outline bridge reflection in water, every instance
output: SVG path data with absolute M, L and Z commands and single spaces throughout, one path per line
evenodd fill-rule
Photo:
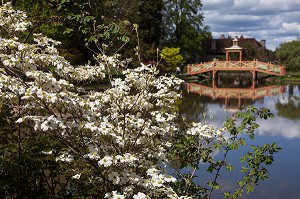
M 273 85 L 258 87 L 256 89 L 256 84 L 253 80 L 251 88 L 225 88 L 217 87 L 216 81 L 212 81 L 212 86 L 207 86 L 197 83 L 186 83 L 186 89 L 188 93 L 193 93 L 198 94 L 202 96 L 208 96 L 214 100 L 219 99 L 224 99 L 224 110 L 232 112 L 239 111 L 242 107 L 244 105 L 242 100 L 245 99 L 250 100 L 254 103 L 255 100 L 262 98 L 266 96 L 270 96 L 282 93 L 285 91 L 285 86 L 279 85 Z

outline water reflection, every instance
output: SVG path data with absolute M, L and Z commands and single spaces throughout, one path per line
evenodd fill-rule
M 264 106 L 269 108 L 277 116 L 271 120 L 263 121 L 258 131 L 259 134 L 267 135 L 271 136 L 278 135 L 290 139 L 300 138 L 300 89 L 299 85 L 287 85 L 285 88 L 286 92 L 280 95 L 276 95 L 265 99 L 265 103 L 259 106 Z
M 189 121 L 200 121 L 203 113 L 214 116 L 212 123 L 217 126 L 221 127 L 226 118 L 233 115 L 244 106 L 253 105 L 259 108 L 264 107 L 268 108 L 275 114 L 275 118 L 258 121 L 260 126 L 256 133 L 256 140 L 251 144 L 255 145 L 275 142 L 284 149 L 275 157 L 275 163 L 269 167 L 269 180 L 260 183 L 255 192 L 249 195 L 245 195 L 241 198 L 257 198 L 255 199 L 284 198 L 295 199 L 299 198 L 300 192 L 298 185 L 300 177 L 300 173 L 298 167 L 300 163 L 300 156 L 298 152 L 300 149 L 300 85 L 266 85 L 261 82 L 252 82 L 252 80 L 242 79 L 235 78 L 230 80 L 222 79 L 215 82 L 208 82 L 204 84 L 196 83 L 191 83 L 185 84 L 183 92 L 183 100 L 180 109 L 181 115 Z M 220 183 L 224 189 L 223 191 L 230 191 L 236 185 L 232 183 L 241 178 L 238 171 L 231 173 L 223 173 L 220 179 Z M 239 151 L 238 153 L 231 156 L 231 161 L 238 166 L 240 160 L 233 160 L 245 151 Z M 202 177 L 196 180 L 200 182 L 210 179 L 198 170 L 197 175 Z M 215 193 L 216 198 L 223 198 L 222 196 Z
M 224 87 L 225 84 L 218 83 L 218 85 L 214 80 L 210 86 L 204 85 L 197 83 L 186 83 L 186 89 L 188 93 L 193 93 L 197 94 L 201 96 L 207 96 L 214 101 L 211 101 L 219 104 L 223 104 L 223 110 L 228 111 L 235 112 L 240 110 L 244 106 L 251 105 L 257 100 L 261 98 L 263 99 L 265 96 L 269 96 L 285 92 L 285 87 L 281 85 L 277 85 L 265 86 L 258 87 L 257 82 L 253 81 L 251 82 L 251 86 L 247 87 L 233 87 L 236 86 L 241 86 L 240 82 L 244 83 L 241 85 L 247 85 L 248 82 L 245 80 L 233 79 L 232 84 Z
M 287 88 L 288 91 L 286 95 L 279 97 L 275 105 L 276 108 L 278 112 L 278 116 L 279 116 L 294 120 L 299 120 L 300 118 L 300 102 L 299 89 L 299 85 L 288 85 Z
M 244 82 L 241 87 L 237 87 L 237 81 L 233 79 L 230 83 L 228 79 L 226 83 L 214 82 L 204 84 L 196 83 L 186 83 L 183 92 L 183 100 L 180 109 L 180 114 L 188 121 L 200 121 L 203 113 L 214 116 L 213 122 L 216 126 L 221 127 L 226 118 L 234 115 L 237 111 L 241 110 L 244 106 L 253 105 L 257 107 L 267 107 L 275 114 L 275 118 L 272 119 L 259 121 L 260 127 L 256 134 L 272 136 L 278 135 L 289 139 L 294 138 L 300 138 L 300 85 L 289 85 L 285 86 L 281 85 L 265 85 L 261 82 L 243 81 Z

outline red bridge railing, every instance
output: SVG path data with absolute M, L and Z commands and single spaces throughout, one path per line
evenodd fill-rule
M 252 71 L 265 73 L 278 76 L 281 76 L 286 74 L 286 68 L 283 66 L 278 65 L 270 63 L 271 62 L 262 62 L 255 60 L 253 61 L 215 61 L 207 62 L 196 64 L 192 64 L 187 66 L 187 73 L 191 75 L 192 75 L 213 71 L 213 72 L 220 71 Z

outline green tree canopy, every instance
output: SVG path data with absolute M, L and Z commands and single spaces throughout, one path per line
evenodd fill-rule
M 201 11 L 202 5 L 202 1 L 184 0 L 166 0 L 165 3 L 163 23 L 164 22 L 163 29 L 164 27 L 164 36 L 163 40 L 168 43 L 172 43 L 180 47 L 184 56 L 186 60 L 191 60 L 199 58 L 204 52 L 203 45 L 203 41 L 212 37 L 209 31 L 208 27 L 203 24 L 204 17 Z
M 168 72 L 173 70 L 174 71 L 176 70 L 174 69 L 180 65 L 180 64 L 184 63 L 183 57 L 181 53 L 180 52 L 180 48 L 170 48 L 167 47 L 163 48 L 160 54 L 160 55 L 165 62 L 166 62 L 164 70 Z
M 287 67 L 287 69 L 292 70 L 299 70 L 300 68 L 300 40 L 294 40 L 294 41 L 283 43 L 280 45 L 276 53 L 276 57 L 279 61 L 279 62 Z
M 99 46 L 103 43 L 111 47 L 108 49 L 112 52 L 118 51 L 121 45 L 128 44 L 120 50 L 124 57 L 133 57 L 135 52 L 132 50 L 137 43 L 135 34 L 132 27 L 128 24 L 138 24 L 139 30 L 139 47 L 142 52 L 141 59 L 145 62 L 156 60 L 157 56 L 157 48 L 170 47 L 180 47 L 182 53 L 186 61 L 195 60 L 204 54 L 203 41 L 211 37 L 208 27 L 203 24 L 202 2 L 189 0 L 174 1 L 168 0 L 134 0 L 130 1 L 122 0 L 47 0 L 43 1 L 37 0 L 14 0 L 14 6 L 18 9 L 25 10 L 31 20 L 34 24 L 33 32 L 41 32 L 46 35 L 61 41 L 65 45 L 61 47 L 67 51 L 71 49 L 76 49 L 81 52 L 70 52 L 73 54 L 83 53 L 86 60 L 93 54 L 85 48 L 85 42 L 88 41 L 92 50 L 99 49 L 93 45 L 97 42 Z

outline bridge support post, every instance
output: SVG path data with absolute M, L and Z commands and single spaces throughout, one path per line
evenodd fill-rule
M 216 82 L 213 78 L 212 83 L 212 88 L 216 88 L 217 87 Z
M 251 71 L 252 73 L 252 79 L 253 81 L 257 79 L 257 72 L 255 71 Z
M 213 81 L 217 79 L 218 77 L 217 72 L 218 71 L 214 70 L 212 72 L 212 77 Z
M 250 88 L 255 89 L 256 83 L 256 82 L 253 78 L 252 83 L 252 87 Z

